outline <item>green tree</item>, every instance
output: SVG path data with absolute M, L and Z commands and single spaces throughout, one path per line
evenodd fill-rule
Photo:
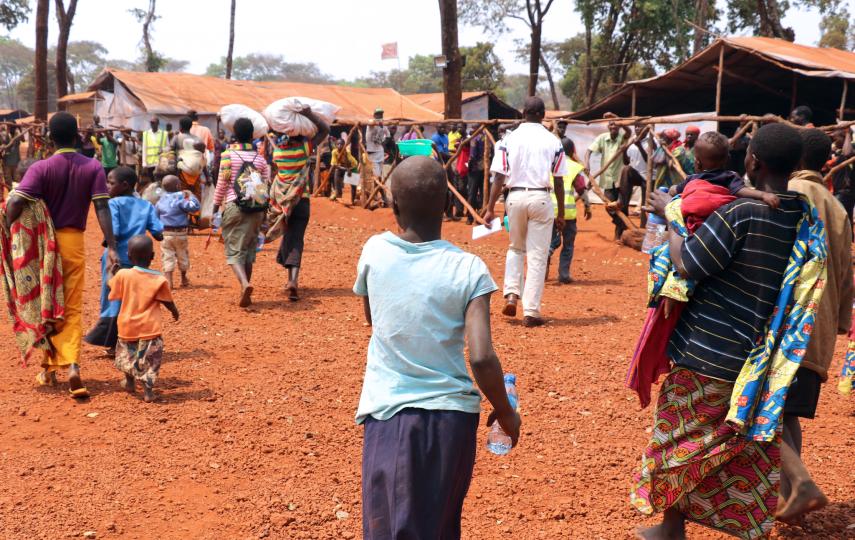
M 161 70 L 168 60 L 153 49 L 151 38 L 153 31 L 153 25 L 156 20 L 160 18 L 156 13 L 156 0 L 149 0 L 149 5 L 147 9 L 133 8 L 128 10 L 142 25 L 142 45 L 143 61 L 146 71 L 151 72 L 156 72 Z
M 17 98 L 20 106 L 29 111 L 35 111 L 36 91 L 36 84 L 35 71 L 31 65 L 29 70 L 20 80 L 16 88 Z M 56 77 L 56 71 L 54 62 L 47 62 L 47 85 L 46 111 L 53 111 L 57 110 Z
M 0 37 L 0 103 L 2 107 L 16 109 L 24 107 L 23 103 L 19 103 L 19 98 L 17 92 L 17 87 L 22 78 L 31 71 L 34 51 L 17 40 L 4 37 Z
M 76 41 L 68 43 L 67 52 L 67 60 L 68 68 L 73 78 L 72 85 L 72 92 L 76 89 L 85 89 L 93 82 L 95 78 L 108 64 L 106 57 L 108 51 L 104 46 L 97 42 L 91 41 Z
M 0 0 L 0 25 L 6 28 L 7 30 L 11 30 L 23 22 L 27 22 L 29 14 L 31 10 L 28 0 Z
M 234 58 L 231 78 L 239 80 L 270 81 L 283 81 L 317 83 L 327 83 L 333 80 L 330 76 L 322 72 L 316 63 L 294 63 L 288 62 L 280 55 L 260 53 L 255 53 Z M 217 77 L 225 77 L 227 60 L 224 56 L 218 63 L 210 64 L 206 70 L 206 75 Z
M 494 91 L 502 86 L 505 76 L 505 69 L 501 61 L 495 52 L 493 43 L 485 42 L 479 42 L 473 47 L 460 47 L 461 55 L 466 59 L 462 71 L 463 91 Z
M 726 23 L 728 32 L 739 32 L 747 29 L 760 36 L 773 37 L 794 41 L 796 36 L 793 29 L 782 25 L 782 21 L 791 8 L 802 9 L 817 9 L 833 25 L 838 24 L 833 20 L 844 16 L 849 20 L 843 0 L 728 0 L 726 8 Z

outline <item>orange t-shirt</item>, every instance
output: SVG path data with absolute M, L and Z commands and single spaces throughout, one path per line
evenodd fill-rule
M 133 341 L 153 339 L 162 336 L 162 316 L 159 302 L 173 302 L 173 297 L 166 278 L 159 272 L 139 267 L 134 268 L 121 270 L 107 283 L 110 289 L 109 300 L 120 300 L 122 304 L 117 320 L 118 328 L 118 337 L 125 341 Z

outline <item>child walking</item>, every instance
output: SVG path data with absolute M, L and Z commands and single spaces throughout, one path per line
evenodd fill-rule
M 129 269 L 119 270 L 109 283 L 109 300 L 122 301 L 118 317 L 118 340 L 114 365 L 126 375 L 121 384 L 128 393 L 135 393 L 137 379 L 143 385 L 145 402 L 154 401 L 153 388 L 160 370 L 163 352 L 161 305 L 167 309 L 177 322 L 179 314 L 166 279 L 162 274 L 149 268 L 154 257 L 152 240 L 146 236 L 140 235 L 132 238 L 128 245 L 129 257 L 134 266 Z
M 520 418 L 510 404 L 504 387 L 502 368 L 492 344 L 489 311 L 491 294 L 498 289 L 483 261 L 440 238 L 447 188 L 442 165 L 427 157 L 407 157 L 394 171 L 392 180 L 393 210 L 401 232 L 378 234 L 367 241 L 360 257 L 354 292 L 363 298 L 365 316 L 374 329 L 368 349 L 366 375 L 355 421 L 364 426 L 362 474 L 363 534 L 365 539 L 410 538 L 461 538 L 461 511 L 473 472 L 481 397 L 467 371 L 463 347 L 468 340 L 471 371 L 478 386 L 493 406 L 487 425 L 497 421 L 516 445 L 519 436 Z
M 201 207 L 199 201 L 190 191 L 180 191 L 180 179 L 174 175 L 168 175 L 162 179 L 163 194 L 155 207 L 158 216 L 163 224 L 163 234 L 164 238 L 161 244 L 162 262 L 162 268 L 170 287 L 174 289 L 173 275 L 177 264 L 181 278 L 181 287 L 189 287 L 189 280 L 187 276 L 190 267 L 188 238 L 189 222 L 189 214 L 198 213 Z
M 131 268 L 131 262 L 128 257 L 128 242 L 132 237 L 149 233 L 158 241 L 163 240 L 163 226 L 150 202 L 135 196 L 135 190 L 138 179 L 134 170 L 128 167 L 122 166 L 111 171 L 107 178 L 108 193 L 110 197 L 109 206 L 111 214 L 113 231 L 116 241 L 120 268 Z M 108 281 L 116 269 L 108 267 L 107 260 L 106 248 L 102 257 L 101 271 L 102 279 L 100 301 L 100 318 L 83 340 L 92 345 L 106 347 L 108 356 L 114 354 L 117 337 L 117 326 L 116 321 L 120 306 L 118 302 L 110 302 L 108 298 Z

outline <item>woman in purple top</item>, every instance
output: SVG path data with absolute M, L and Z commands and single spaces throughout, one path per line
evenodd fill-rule
M 88 393 L 80 378 L 79 359 L 83 334 L 82 315 L 85 262 L 84 235 L 91 201 L 95 206 L 97 218 L 108 248 L 106 255 L 109 267 L 117 265 L 118 257 L 109 207 L 105 173 L 99 161 L 79 154 L 72 148 L 77 137 L 77 121 L 70 113 L 58 112 L 49 121 L 50 137 L 57 149 L 52 157 L 33 164 L 7 202 L 6 215 L 8 228 L 18 219 L 28 201 L 43 200 L 54 223 L 58 248 L 62 261 L 65 308 L 65 319 L 56 326 L 55 333 L 49 338 L 54 349 L 45 355 L 42 363 L 43 371 L 37 377 L 38 384 L 56 385 L 56 370 L 68 367 L 70 392 L 73 398 L 87 398 Z

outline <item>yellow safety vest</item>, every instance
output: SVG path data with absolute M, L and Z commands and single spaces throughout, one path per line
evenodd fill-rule
M 156 135 L 149 130 L 143 131 L 143 139 L 142 143 L 144 148 L 143 165 L 149 167 L 156 166 L 162 153 L 167 145 L 167 133 L 163 130 L 159 130 Z
M 576 200 L 574 195 L 573 182 L 578 174 L 585 169 L 583 165 L 573 160 L 568 155 L 567 159 L 568 175 L 564 177 L 564 220 L 575 220 L 577 217 Z M 551 194 L 554 210 L 554 216 L 558 218 L 558 202 L 554 190 Z

